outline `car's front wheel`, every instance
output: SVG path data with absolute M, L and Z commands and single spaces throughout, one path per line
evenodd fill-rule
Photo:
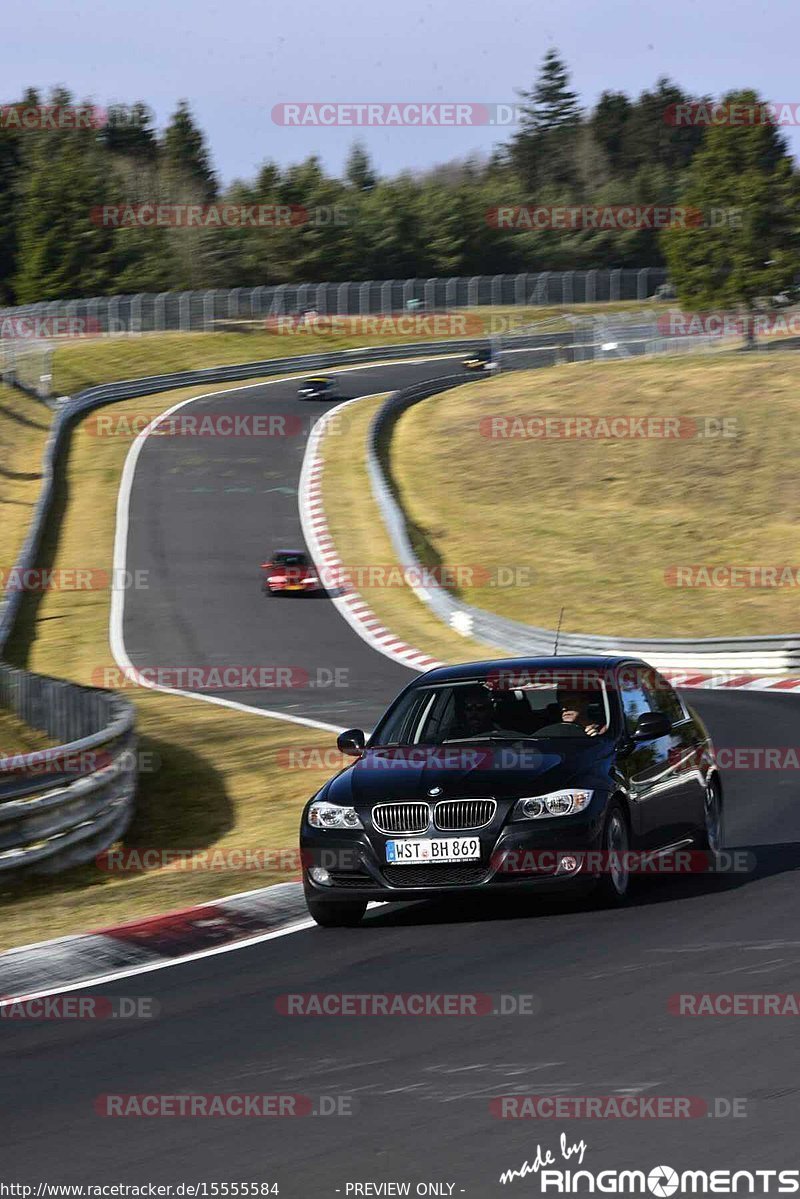
M 347 901 L 337 902 L 320 899 L 307 895 L 306 902 L 310 915 L 318 925 L 328 928 L 339 927 L 355 927 L 360 923 L 365 913 L 367 905 L 365 901 Z
M 627 901 L 630 889 L 630 865 L 629 861 L 630 839 L 627 817 L 621 803 L 615 800 L 609 806 L 603 832 L 601 873 L 597 880 L 595 892 L 595 898 L 601 906 L 619 906 Z
M 710 860 L 709 866 L 713 869 L 721 854 L 723 842 L 722 819 L 722 802 L 721 789 L 715 777 L 711 776 L 706 783 L 704 799 L 704 826 L 698 841 L 700 848 L 708 852 Z

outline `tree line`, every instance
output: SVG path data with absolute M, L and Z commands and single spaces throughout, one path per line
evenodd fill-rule
M 697 100 L 663 77 L 637 98 L 608 89 L 589 112 L 581 109 L 564 61 L 551 49 L 530 89 L 520 92 L 520 118 L 512 135 L 489 156 L 453 160 L 431 170 L 379 175 L 362 143 L 353 145 L 341 177 L 328 173 L 316 155 L 288 167 L 266 160 L 254 178 L 222 186 L 214 170 L 211 149 L 185 100 L 160 131 L 146 102 L 111 107 L 103 122 L 87 128 L 17 129 L 6 106 L 0 113 L 0 302 L 5 305 L 110 294 L 314 282 L 668 265 L 689 306 L 716 302 L 724 294 L 734 303 L 787 285 L 797 268 L 798 173 L 778 127 L 769 123 L 740 127 L 669 122 L 665 114 Z M 694 205 L 701 211 L 736 206 L 742 215 L 736 228 L 581 227 L 539 228 L 490 218 L 499 209 L 513 212 L 529 207 Z M 181 228 L 106 224 L 96 213 L 153 202 L 161 204 L 271 206 L 295 214 L 290 220 L 264 226 Z M 31 88 L 20 106 L 67 108 L 75 103 L 68 91 L 57 89 L 45 100 Z M 741 91 L 728 98 L 758 105 L 755 94 Z

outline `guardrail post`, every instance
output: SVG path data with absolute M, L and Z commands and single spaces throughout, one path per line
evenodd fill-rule
M 189 332 L 191 329 L 191 310 L 190 303 L 191 295 L 187 292 L 183 292 L 179 294 L 179 323 L 181 332 Z
M 120 327 L 121 323 L 119 315 L 120 303 L 121 297 L 113 297 L 109 303 L 108 332 L 124 332 Z
M 166 304 L 168 292 L 161 292 L 156 297 L 154 312 L 154 330 L 160 332 L 165 331 L 166 327 Z
M 279 284 L 273 291 L 269 308 L 269 315 L 279 315 L 281 316 L 286 314 L 286 306 L 285 299 L 288 288 L 288 284 Z M 264 286 L 254 288 L 254 298 L 261 298 L 268 289 Z M 253 310 L 251 304 L 251 315 L 261 315 L 263 310 L 263 306 L 259 306 L 257 312 Z
M 369 315 L 370 311 L 370 300 L 371 296 L 372 282 L 369 281 L 360 283 L 358 295 L 358 315 Z M 343 314 L 342 308 L 339 306 L 339 313 Z
M 100 308 L 100 300 L 97 298 L 93 298 L 88 301 L 87 308 L 87 320 L 89 327 L 89 332 L 102 333 L 108 332 L 103 327 L 99 314 Z
M 206 290 L 203 295 L 203 331 L 208 332 L 212 331 L 214 325 L 215 309 L 215 292 L 212 290 Z
M 142 306 L 143 296 L 141 292 L 133 296 L 131 303 L 130 333 L 142 333 Z

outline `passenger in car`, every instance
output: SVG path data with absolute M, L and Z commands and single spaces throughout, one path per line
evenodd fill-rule
M 578 691 L 569 691 L 563 690 L 558 692 L 558 701 L 561 708 L 561 714 L 560 719 L 562 723 L 574 723 L 580 725 L 589 736 L 599 735 L 607 731 L 607 725 L 604 721 L 604 713 L 602 704 L 590 694 Z

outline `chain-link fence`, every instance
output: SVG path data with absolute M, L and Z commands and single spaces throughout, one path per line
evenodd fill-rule
M 436 310 L 485 306 L 539 306 L 647 300 L 667 281 L 665 268 L 625 269 L 527 273 L 483 276 L 329 283 L 290 284 L 190 292 L 169 292 L 39 303 L 0 311 L 0 337 L 51 337 L 170 331 L 199 332 L 223 329 L 234 323 L 311 311 L 324 315 L 371 315 L 417 308 Z
M 499 334 L 491 338 L 493 364 L 495 369 L 506 370 L 533 365 L 552 365 L 568 362 L 603 361 L 616 358 L 625 359 L 639 356 L 705 351 L 730 347 L 742 340 L 738 334 L 723 336 L 717 333 L 682 335 L 669 333 L 669 319 L 658 318 L 651 310 L 601 314 L 566 313 L 546 320 L 512 325 L 510 331 Z
M 40 338 L 13 338 L 0 339 L 0 378 L 43 400 L 47 400 L 52 396 L 53 388 L 52 359 L 54 343 L 49 340 Z

